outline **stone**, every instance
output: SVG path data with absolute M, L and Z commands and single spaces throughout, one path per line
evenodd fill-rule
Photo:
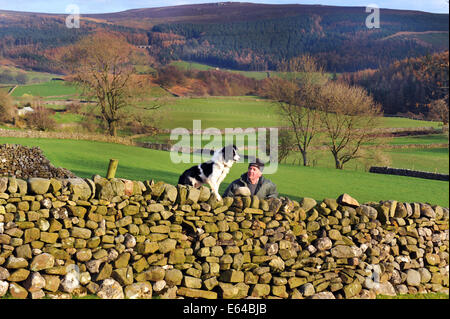
M 177 242 L 176 240 L 172 239 L 165 239 L 165 240 L 158 242 L 159 247 L 159 251 L 162 253 L 166 253 L 175 249 Z
M 78 261 L 83 262 L 89 261 L 92 257 L 92 253 L 91 249 L 84 248 L 86 249 L 81 249 L 76 252 L 76 257 Z
M 330 239 L 337 241 L 342 239 L 342 235 L 341 234 L 338 230 L 334 229 L 330 229 L 332 230 L 329 230 L 328 235 Z
M 2 297 L 8 292 L 9 284 L 7 281 L 0 280 L 0 298 Z
M 290 277 L 288 280 L 289 288 L 292 289 L 296 288 L 306 283 L 307 282 L 306 278 L 302 277 Z
M 27 180 L 30 190 L 35 194 L 44 194 L 48 192 L 50 185 L 50 180 L 42 178 L 29 178 L 28 181 Z
M 92 232 L 90 229 L 78 227 L 73 227 L 71 230 L 71 236 L 77 238 L 86 239 L 90 239 L 92 234 Z
M 309 232 L 314 232 L 319 230 L 320 228 L 320 224 L 318 222 L 314 221 L 309 221 L 307 224 L 306 230 Z
M 440 262 L 440 258 L 438 254 L 434 254 L 428 253 L 425 256 L 425 258 L 428 264 L 433 266 L 438 265 L 439 265 Z
M 45 287 L 46 281 L 45 283 L 45 278 L 38 272 L 33 272 L 27 279 L 24 283 L 23 285 L 25 289 L 26 289 L 30 292 L 35 292 L 39 291 Z
M 152 281 L 156 282 L 164 279 L 166 274 L 166 270 L 163 268 L 159 266 L 151 266 L 147 271 L 146 269 L 145 276 L 146 280 Z
M 17 299 L 26 299 L 28 295 L 28 291 L 17 283 L 14 282 L 9 284 L 9 293 L 10 293 L 12 298 Z
M 309 299 L 336 299 L 332 292 L 323 291 L 322 292 L 316 293 L 309 297 Z
M 420 210 L 421 216 L 427 217 L 431 219 L 435 219 L 436 218 L 436 214 L 435 212 L 430 205 L 421 203 L 423 204 L 420 204 Z
M 134 283 L 130 285 L 126 286 L 124 290 L 125 298 L 130 299 L 152 299 L 153 290 L 152 289 L 152 285 L 148 282 L 137 282 L 139 283 Z
M 305 283 L 299 287 L 299 291 L 301 292 L 304 297 L 308 297 L 314 295 L 315 293 L 315 289 L 312 283 Z
M 30 265 L 30 270 L 33 271 L 39 271 L 51 268 L 54 266 L 55 262 L 55 257 L 52 255 L 47 253 L 43 253 L 34 257 Z
M 191 276 L 184 276 L 182 282 L 183 286 L 189 288 L 194 288 L 198 289 L 202 287 L 202 281 L 200 278 L 196 278 Z
M 376 284 L 373 289 L 376 294 L 391 296 L 395 296 L 396 294 L 395 288 L 393 286 L 388 280 L 387 282 L 379 283 Z
M 71 293 L 73 292 L 80 287 L 79 274 L 79 270 L 77 266 L 73 265 L 75 267 L 69 267 L 69 269 L 67 273 L 64 277 L 60 284 L 64 292 Z
M 244 272 L 238 270 L 230 269 L 231 270 L 226 270 L 222 272 L 221 272 L 219 280 L 225 282 L 231 283 L 235 283 L 244 282 Z
M 356 257 L 357 258 L 361 256 L 362 255 L 362 251 L 359 247 L 353 246 L 337 245 L 331 249 L 331 253 L 333 257 L 338 258 L 352 258 Z
M 170 252 L 169 259 L 169 263 L 172 264 L 182 264 L 186 261 L 185 250 L 181 248 L 179 249 L 175 249 Z
M 183 296 L 191 298 L 196 298 L 213 299 L 217 299 L 217 293 L 212 291 L 208 291 L 190 288 L 184 287 L 180 287 L 177 291 L 177 295 Z
M 264 297 L 270 294 L 271 289 L 270 285 L 266 284 L 255 284 L 252 289 L 251 292 L 250 296 L 253 297 Z
M 13 194 L 17 192 L 18 188 L 17 181 L 16 177 L 12 176 L 10 177 L 8 177 L 8 189 L 7 189 L 10 194 Z
M 202 241 L 203 246 L 207 247 L 211 247 L 215 246 L 217 242 L 215 238 L 211 236 L 207 236 L 209 237 L 205 237 Z
M 0 193 L 4 193 L 7 189 L 8 183 L 8 178 L 6 177 L 0 177 Z
M 183 275 L 181 271 L 177 269 L 168 269 L 166 271 L 164 279 L 169 286 L 177 286 L 181 284 L 183 277 Z
M 409 269 L 406 273 L 407 277 L 406 276 L 406 281 L 409 286 L 420 286 L 421 280 L 421 276 L 419 272 L 413 269 Z
M 211 290 L 219 284 L 219 283 L 216 277 L 212 277 L 203 281 L 203 283 L 208 290 Z
M 357 280 L 356 280 L 352 282 L 352 283 L 345 286 L 344 287 L 345 298 L 351 298 L 357 296 L 361 291 L 362 287 L 361 283 Z
M 30 243 L 39 239 L 40 237 L 40 230 L 37 228 L 29 228 L 24 231 L 24 243 Z M 48 227 L 42 226 L 41 230 L 46 230 L 49 228 L 49 224 L 48 221 L 41 219 L 44 222 L 41 222 L 41 224 L 43 223 L 47 225 L 48 225 Z
M 55 244 L 59 236 L 58 233 L 40 232 L 40 241 L 50 244 Z
M 238 187 L 235 191 L 234 195 L 237 196 L 247 197 L 251 196 L 251 192 L 249 188 L 247 187 Z
M 237 299 L 239 294 L 239 287 L 236 286 L 230 283 L 224 283 L 220 282 L 219 285 L 219 286 L 221 290 L 221 298 L 224 299 Z
M 28 266 L 28 261 L 24 258 L 17 258 L 12 255 L 10 255 L 6 263 L 5 267 L 9 269 L 15 269 L 24 268 Z
M 114 269 L 112 272 L 111 277 L 121 284 L 123 286 L 131 285 L 133 282 L 133 270 L 131 266 L 129 266 L 124 268 Z
M 275 272 L 280 272 L 284 271 L 285 267 L 285 263 L 282 258 L 281 258 L 277 256 L 276 257 L 272 259 L 269 263 L 269 265 L 272 271 Z
M 360 205 L 357 200 L 353 198 L 349 195 L 345 193 L 344 193 L 337 198 L 337 202 L 342 205 L 346 206 L 355 207 L 359 207 Z
M 152 213 L 164 211 L 164 206 L 162 204 L 156 203 L 154 203 L 147 206 L 148 211 Z
M 332 242 L 329 237 L 324 237 L 319 239 L 318 239 L 315 246 L 319 251 L 323 251 L 328 250 L 332 248 Z
M 417 271 L 419 271 L 421 279 L 421 283 L 427 283 L 431 280 L 432 276 L 430 272 L 427 268 L 421 268 Z
M 113 269 L 111 264 L 107 263 L 105 263 L 101 268 L 96 278 L 96 281 L 100 281 L 108 278 L 111 276 L 112 270 Z
M 23 281 L 27 279 L 30 273 L 30 271 L 26 269 L 22 268 L 15 271 L 9 276 L 7 280 L 11 282 L 19 282 Z
M 8 270 L 7 269 L 0 266 L 0 281 L 5 280 L 10 276 L 10 274 Z
M 126 205 L 122 210 L 124 215 L 127 216 L 131 216 L 135 215 L 139 213 L 139 206 L 135 205 Z M 149 206 L 154 205 L 158 205 L 163 206 L 160 204 L 152 204 Z
M 186 200 L 186 204 L 192 204 L 197 203 L 199 198 L 200 198 L 201 191 L 199 189 L 191 187 L 189 187 L 188 192 L 188 194 Z
M 366 205 L 362 205 L 358 207 L 357 206 L 356 212 L 364 216 L 367 216 L 370 220 L 374 220 L 376 219 L 378 215 L 378 211 L 373 207 Z
M 60 285 L 60 281 L 61 283 L 59 276 L 53 275 L 43 275 L 43 276 L 45 280 L 45 285 L 44 289 L 48 291 L 55 292 L 57 291 Z
M 124 299 L 125 296 L 121 285 L 116 281 L 113 279 L 109 278 L 104 280 L 103 281 L 97 294 L 100 298 L 105 299 Z
M 317 203 L 315 199 L 304 197 L 300 202 L 300 206 L 306 213 L 317 205 Z
M 84 179 L 80 178 L 69 178 L 71 179 L 67 179 L 68 183 L 69 189 L 75 201 L 76 200 L 88 200 L 91 196 L 91 188 L 90 186 Z

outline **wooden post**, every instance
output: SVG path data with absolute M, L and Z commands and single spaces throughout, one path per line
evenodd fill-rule
M 110 159 L 109 165 L 108 167 L 106 179 L 111 179 L 115 177 L 115 175 L 117 168 L 118 164 L 118 160 L 116 159 Z

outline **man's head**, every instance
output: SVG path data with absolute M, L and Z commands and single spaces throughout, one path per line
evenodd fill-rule
M 264 168 L 264 163 L 262 162 L 257 158 L 255 161 L 250 163 L 248 167 L 247 178 L 248 176 L 249 181 L 253 184 L 257 183 L 259 179 L 262 175 L 262 172 Z

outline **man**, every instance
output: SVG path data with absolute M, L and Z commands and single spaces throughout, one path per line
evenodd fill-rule
M 242 174 L 240 178 L 232 182 L 227 188 L 224 193 L 224 197 L 231 196 L 229 197 L 235 196 L 238 189 L 242 187 L 247 187 L 250 191 L 251 196 L 255 195 L 262 199 L 273 197 L 278 197 L 278 193 L 275 184 L 269 180 L 263 177 L 262 174 L 264 167 L 264 163 L 257 158 L 254 162 L 250 163 L 248 167 L 248 171 L 246 173 Z

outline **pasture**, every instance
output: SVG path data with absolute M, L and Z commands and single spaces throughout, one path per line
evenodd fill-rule
M 311 197 L 317 200 L 322 200 L 326 198 L 336 198 L 343 193 L 348 193 L 362 203 L 370 201 L 393 200 L 408 202 L 425 202 L 449 207 L 449 183 L 445 182 L 415 178 L 368 173 L 359 171 L 341 170 L 319 167 L 305 167 L 288 164 L 279 164 L 276 174 L 266 176 L 277 184 L 280 195 L 299 200 L 304 197 Z M 0 136 L 0 143 L 16 143 L 28 146 L 39 146 L 54 166 L 65 167 L 81 177 L 90 177 L 94 174 L 105 176 L 110 157 L 120 160 L 116 176 L 136 180 L 154 179 L 156 181 L 162 180 L 175 185 L 179 176 L 183 171 L 195 164 L 191 163 L 173 163 L 170 156 L 170 152 L 158 151 L 125 145 L 88 141 L 47 139 L 5 138 Z M 220 187 L 220 193 L 224 191 L 227 185 L 246 171 L 248 163 L 237 163 L 233 168 Z M 199 160 L 198 155 L 191 159 Z
M 160 128 L 169 129 L 180 128 L 193 129 L 193 121 L 201 119 L 201 129 L 212 128 L 222 129 L 229 128 L 241 128 L 274 127 L 288 125 L 281 121 L 277 105 L 268 100 L 255 96 L 235 96 L 231 97 L 212 97 L 168 98 L 165 106 L 161 108 L 160 118 L 158 124 Z M 390 160 L 389 167 L 404 168 L 449 174 L 449 161 L 448 148 L 427 148 L 435 144 L 443 144 L 448 143 L 448 137 L 442 133 L 433 135 L 413 136 L 392 138 L 386 142 L 390 145 L 400 145 L 405 146 L 416 144 L 415 148 L 407 149 L 392 149 L 388 148 L 383 151 Z M 44 101 L 72 99 L 81 99 L 80 90 L 74 86 L 62 81 L 50 81 L 42 83 L 18 86 L 13 93 L 13 97 L 21 97 L 24 93 L 42 97 Z M 442 124 L 437 122 L 415 120 L 397 117 L 383 117 L 380 122 L 380 128 L 415 128 L 430 127 L 437 128 Z M 73 130 L 78 128 L 83 116 L 67 112 L 58 112 L 52 116 L 65 130 Z M 311 163 L 314 167 L 334 170 L 334 161 L 329 151 L 313 151 L 310 154 Z M 363 160 L 349 162 L 345 167 L 346 170 L 358 171 L 363 174 L 371 165 L 384 166 L 375 162 L 369 163 Z M 155 136 L 140 136 L 136 141 L 165 143 L 169 142 L 170 133 L 162 133 Z M 167 96 L 167 92 L 155 85 L 149 92 L 149 98 Z M 292 164 L 300 162 L 300 154 L 293 154 L 287 158 L 283 165 L 304 169 Z M 57 110 L 64 110 L 66 106 L 62 104 L 56 104 L 52 103 L 45 106 Z M 237 134 L 235 141 L 239 144 L 247 143 L 245 136 Z M 203 140 L 200 147 L 205 147 L 212 140 Z M 130 132 L 120 131 L 120 135 L 130 135 Z M 145 107 L 146 102 L 141 102 L 138 107 Z M 425 147 L 417 148 L 421 144 Z M 126 112 L 134 110 L 131 108 Z
M 62 97 L 60 96 L 69 97 L 75 97 L 82 93 L 77 87 L 66 82 L 58 80 L 53 80 L 37 84 L 23 85 L 19 85 L 12 94 L 13 97 L 20 97 L 27 94 L 34 96 L 38 96 L 46 98 L 53 97 Z

